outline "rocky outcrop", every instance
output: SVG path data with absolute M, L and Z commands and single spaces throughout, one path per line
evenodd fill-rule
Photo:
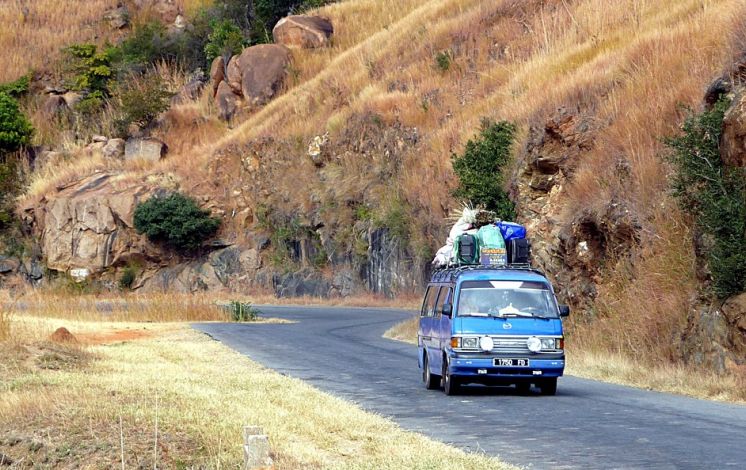
M 289 50 L 284 46 L 272 44 L 263 44 L 247 48 L 239 55 L 233 56 L 226 65 L 224 58 L 220 57 L 214 60 L 211 67 L 211 73 L 212 87 L 219 110 L 219 117 L 224 120 L 230 120 L 241 102 L 252 108 L 263 106 L 278 94 L 284 86 L 286 77 L 286 69 L 290 65 L 292 57 Z
M 735 96 L 733 103 L 724 116 L 723 127 L 723 132 L 721 140 L 721 151 L 723 162 L 726 166 L 746 168 L 746 90 Z
M 283 45 L 287 47 L 310 48 L 317 48 L 329 46 L 334 30 L 331 21 L 327 18 L 317 16 L 299 15 L 291 15 L 280 20 L 274 27 L 272 32 L 275 43 Z
M 127 7 L 122 5 L 107 12 L 104 17 L 104 20 L 108 21 L 108 22 L 112 29 L 123 29 L 130 25 L 129 24 L 130 15 Z
M 94 175 L 60 189 L 55 193 L 47 195 L 38 206 L 25 208 L 23 212 L 24 221 L 38 237 L 48 268 L 53 270 L 67 272 L 71 269 L 87 269 L 92 273 L 99 273 L 110 267 L 128 262 L 132 258 L 167 258 L 158 248 L 148 243 L 144 237 L 136 234 L 133 228 L 133 218 L 136 205 L 151 194 L 153 189 L 144 185 L 133 185 L 115 181 L 112 174 L 103 173 Z
M 128 139 L 125 144 L 124 157 L 125 160 L 143 160 L 156 162 L 162 159 L 166 154 L 168 150 L 168 146 L 162 141 L 158 139 L 150 137 L 146 138 L 133 138 Z

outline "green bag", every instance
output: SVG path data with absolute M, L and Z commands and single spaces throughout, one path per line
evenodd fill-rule
M 490 224 L 481 227 L 478 231 L 477 236 L 479 251 L 479 263 L 483 265 L 498 265 L 503 266 L 507 264 L 507 253 L 505 241 L 499 228 L 495 224 Z

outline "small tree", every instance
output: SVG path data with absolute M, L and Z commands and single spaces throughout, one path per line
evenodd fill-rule
M 212 62 L 216 57 L 227 55 L 230 56 L 240 53 L 244 45 L 245 41 L 244 37 L 240 29 L 233 21 L 227 19 L 220 21 L 212 21 L 210 25 L 211 27 L 211 32 L 208 37 L 208 42 L 205 46 L 205 52 L 208 63 Z
M 516 130 L 515 125 L 506 121 L 494 122 L 483 120 L 479 139 L 469 140 L 462 156 L 452 155 L 452 162 L 453 168 L 459 179 L 458 187 L 454 190 L 453 195 L 458 198 L 467 200 L 476 205 L 484 206 L 486 210 L 493 211 L 500 219 L 511 220 L 515 217 L 515 209 L 514 205 L 503 188 L 504 178 L 503 172 L 510 161 L 512 147 Z
M 0 92 L 0 153 L 17 151 L 20 148 L 29 144 L 34 131 L 33 127 L 29 121 L 20 110 L 18 103 L 14 98 L 5 93 Z
M 153 197 L 137 206 L 134 215 L 134 224 L 137 231 L 146 235 L 151 241 L 165 244 L 179 251 L 188 252 L 196 250 L 205 240 L 213 236 L 217 231 L 221 223 L 220 219 L 211 217 L 208 211 L 200 209 L 193 199 L 179 193 L 173 193 L 165 197 Z
M 720 139 L 722 134 L 724 114 L 730 104 L 729 100 L 721 100 L 713 108 L 698 115 L 692 114 L 686 119 L 680 135 L 668 140 L 667 144 L 672 151 L 670 159 L 676 170 L 672 179 L 673 191 L 683 210 L 692 215 L 699 230 L 711 241 L 706 248 L 705 254 L 712 277 L 714 294 L 721 299 L 746 290 L 746 172 L 741 168 L 730 168 L 724 165 L 720 153 Z
M 168 109 L 169 101 L 173 94 L 167 90 L 161 76 L 154 72 L 149 72 L 142 76 L 132 75 L 115 91 L 115 96 L 119 101 L 122 117 L 117 122 L 120 132 L 124 135 L 128 126 L 134 124 L 141 128 L 145 128 L 162 112 Z

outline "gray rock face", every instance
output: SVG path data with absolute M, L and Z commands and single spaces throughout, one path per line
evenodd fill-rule
M 166 155 L 168 148 L 166 144 L 158 139 L 154 138 L 131 138 L 126 141 L 125 146 L 124 157 L 126 161 L 137 159 L 151 161 L 158 161 Z
M 18 259 L 4 256 L 0 255 L 0 274 L 7 274 L 12 273 L 17 271 L 20 266 L 20 262 Z
M 329 19 L 317 16 L 299 15 L 291 15 L 280 20 L 275 26 L 272 32 L 275 43 L 289 47 L 308 48 L 316 48 L 329 46 L 334 30 L 333 25 Z
M 322 277 L 321 273 L 308 269 L 304 269 L 296 272 L 280 275 L 273 276 L 272 284 L 277 297 L 281 298 L 300 297 L 304 296 L 315 297 L 328 297 L 330 290 L 330 283 Z
M 721 152 L 724 163 L 729 166 L 736 167 L 746 167 L 746 92 L 740 92 L 735 98 L 732 105 L 726 112 L 723 123 L 723 132 L 721 140 Z
M 101 150 L 104 157 L 111 159 L 119 159 L 123 157 L 125 153 L 125 140 L 118 138 L 108 140 Z
M 424 282 L 425 273 L 423 267 L 415 265 L 413 260 L 402 248 L 398 239 L 385 228 L 380 228 L 369 231 L 368 238 L 368 260 L 362 270 L 363 278 L 369 291 L 383 294 L 388 297 L 394 297 L 398 291 L 404 289 L 413 289 L 420 285 Z
M 129 14 L 128 10 L 126 6 L 122 6 L 109 11 L 105 14 L 104 19 L 108 21 L 112 29 L 121 29 L 126 28 L 129 24 Z
M 48 117 L 52 117 L 57 114 L 67 109 L 67 105 L 65 100 L 62 96 L 58 95 L 49 95 L 46 100 L 42 106 L 42 113 Z

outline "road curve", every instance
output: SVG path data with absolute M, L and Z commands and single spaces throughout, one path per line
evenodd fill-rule
M 469 451 L 481 451 L 498 456 L 507 462 L 532 468 L 648 468 L 663 469 L 746 468 L 746 406 L 725 404 L 642 390 L 571 377 L 560 378 L 557 396 L 518 395 L 511 389 L 474 387 L 459 396 L 449 397 L 438 391 L 427 391 L 420 380 L 415 346 L 381 338 L 383 331 L 413 314 L 402 310 L 260 306 L 263 315 L 297 321 L 291 324 L 197 324 L 193 326 L 269 368 L 307 381 L 318 388 L 358 403 L 365 409 L 390 417 L 404 428 L 419 432 Z

